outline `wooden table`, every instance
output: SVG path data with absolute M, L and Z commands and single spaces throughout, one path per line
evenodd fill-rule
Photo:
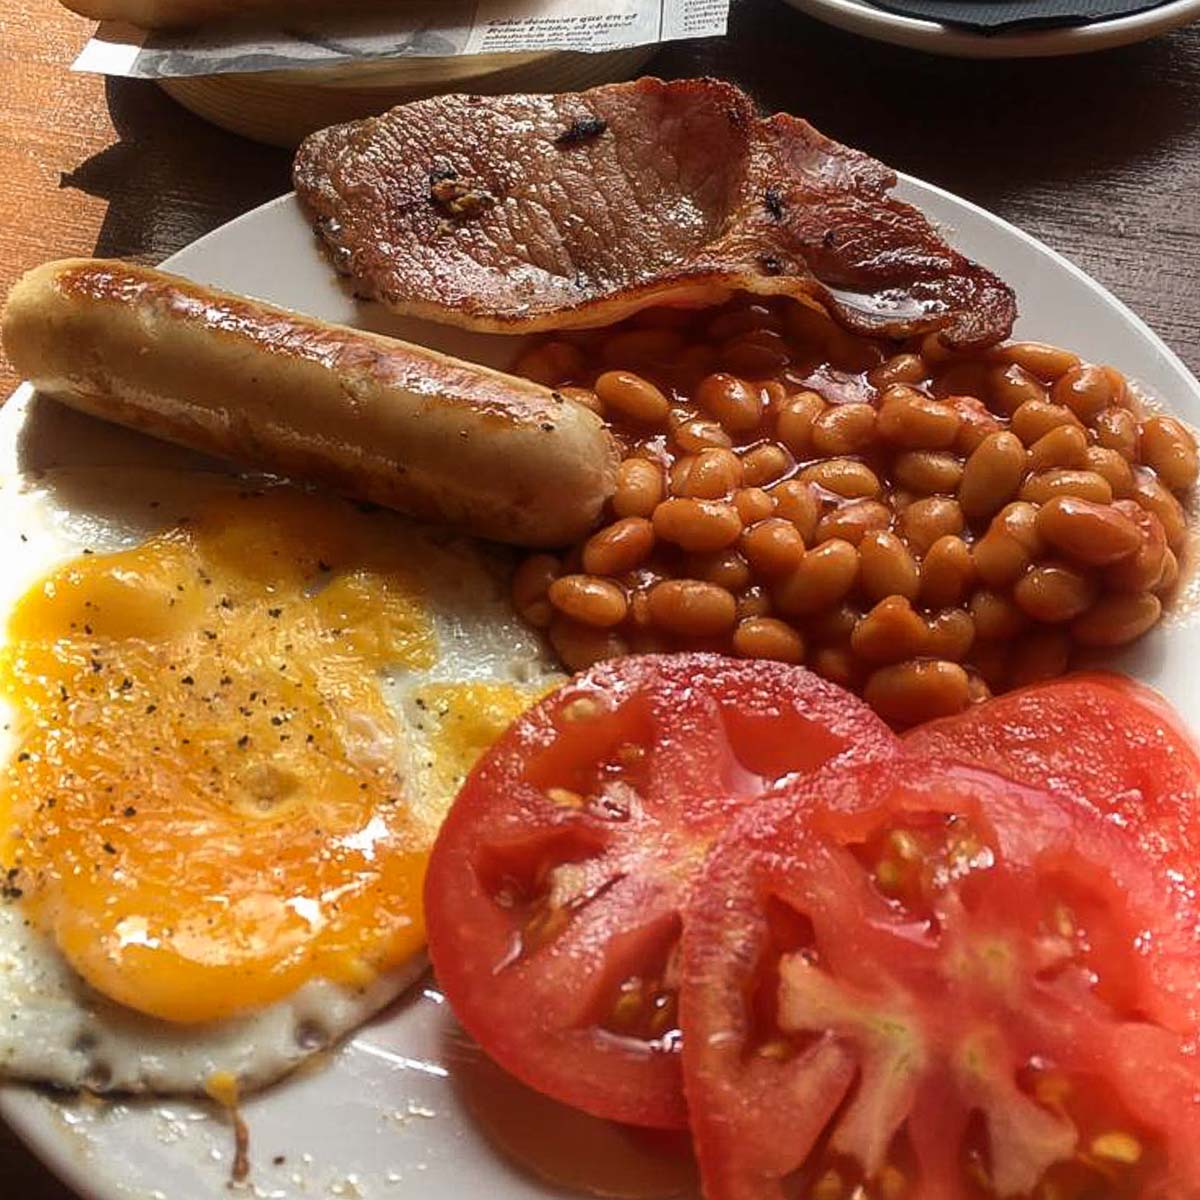
M 1200 373 L 1200 25 L 1136 47 L 1070 60 L 980 63 L 945 60 L 863 41 L 822 26 L 773 0 L 736 0 L 729 39 L 669 46 L 649 69 L 666 76 L 706 73 L 728 77 L 752 91 L 766 108 L 804 113 L 820 128 L 905 170 L 956 192 L 1011 220 L 1066 254 L 1132 306 Z M 66 69 L 90 28 L 48 0 L 0 0 L 0 289 L 6 290 L 21 271 L 47 258 L 73 254 L 121 255 L 154 262 L 243 211 L 288 189 L 288 156 L 213 129 L 176 106 L 151 84 L 72 75 Z M 68 1193 L 0 1129 L 0 1194 L 31 1200 L 69 1200 Z M 0 395 L 14 382 L 0 362 Z

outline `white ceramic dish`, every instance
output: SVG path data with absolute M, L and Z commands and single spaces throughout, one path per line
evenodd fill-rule
M 428 980 L 319 1065 L 250 1100 L 243 1109 L 251 1132 L 252 1176 L 238 1191 L 268 1200 L 331 1196 L 371 1200 L 392 1196 L 413 1200 L 536 1200 L 565 1193 L 515 1168 L 495 1149 L 472 1112 L 481 1106 L 541 1134 L 542 1143 L 561 1147 L 566 1164 L 615 1195 L 679 1194 L 678 1173 L 653 1155 L 624 1170 L 635 1150 L 618 1131 L 543 1105 L 527 1107 L 463 1040 Z M 229 1125 L 208 1106 L 190 1102 L 86 1103 L 58 1100 L 25 1087 L 0 1087 L 0 1112 L 54 1170 L 89 1200 L 207 1200 L 224 1193 L 233 1147 Z M 1016 228 L 932 186 L 904 178 L 900 194 L 925 209 L 964 251 L 995 269 L 1016 288 L 1024 309 L 1017 333 L 1068 345 L 1087 357 L 1116 364 L 1193 423 L 1200 423 L 1200 385 L 1162 341 L 1116 299 L 1067 261 Z M 165 265 L 181 273 L 329 318 L 405 332 L 448 350 L 502 365 L 512 358 L 514 341 L 394 321 L 375 306 L 357 306 L 326 265 L 293 197 L 285 197 L 247 214 L 176 255 Z M 177 451 L 32 399 L 24 388 L 0 412 L 0 471 L 18 455 L 26 464 L 179 461 Z M 1200 730 L 1200 624 L 1178 619 L 1165 621 L 1118 664 L 1165 692 L 1194 727 Z
M 975 58 L 1048 57 L 1092 52 L 1142 41 L 1200 19 L 1200 0 L 1178 0 L 1138 13 L 1087 25 L 1041 30 L 1036 29 L 984 35 L 940 23 L 886 11 L 865 0 L 787 0 L 793 7 L 827 23 L 873 39 L 949 56 Z

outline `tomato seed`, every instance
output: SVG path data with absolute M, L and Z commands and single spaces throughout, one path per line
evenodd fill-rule
M 824 1173 L 814 1186 L 811 1193 L 812 1200 L 840 1200 L 843 1194 L 843 1183 L 838 1171 L 830 1170 Z
M 888 845 L 898 858 L 907 862 L 917 861 L 921 854 L 921 847 L 915 837 L 906 831 L 900 830 L 893 830 L 888 837 Z
M 584 807 L 585 801 L 580 794 L 571 790 L 559 787 L 552 787 L 546 790 L 547 798 L 560 807 L 579 808 Z
M 889 858 L 880 860 L 875 872 L 877 882 L 880 888 L 889 892 L 896 892 L 903 883 L 903 875 L 899 866 Z
M 953 869 L 958 872 L 977 867 L 986 867 L 991 865 L 991 852 L 973 834 L 967 833 L 954 838 L 948 846 L 948 859 Z
M 556 905 L 547 905 L 532 916 L 523 929 L 521 940 L 523 954 L 529 954 L 534 952 L 554 939 L 566 928 L 570 918 L 567 909 Z
M 1071 910 L 1066 906 L 1061 904 L 1056 907 L 1054 915 L 1054 927 L 1057 934 L 1065 939 L 1073 939 L 1077 931 Z
M 1048 1107 L 1061 1109 L 1071 1094 L 1073 1089 L 1069 1079 L 1064 1075 L 1056 1072 L 1041 1076 L 1037 1081 L 1034 1090 L 1035 1098 L 1042 1104 Z
M 1091 1153 L 1099 1158 L 1127 1165 L 1137 1164 L 1142 1154 L 1142 1147 L 1138 1139 L 1127 1133 L 1117 1131 L 1099 1135 L 1092 1140 L 1090 1147 Z
M 624 743 L 617 749 L 617 759 L 624 767 L 630 767 L 644 760 L 647 752 L 645 747 L 632 743 Z
M 612 1022 L 614 1026 L 623 1029 L 628 1029 L 634 1025 L 644 1006 L 644 1002 L 640 985 L 636 985 L 623 991 L 614 1004 L 612 1014 Z
M 578 697 L 564 705 L 560 713 L 562 721 L 570 723 L 596 719 L 600 715 L 602 710 L 600 704 L 591 697 Z
M 650 1032 L 655 1037 L 661 1037 L 675 1027 L 676 1021 L 676 1006 L 674 996 L 668 992 L 656 992 L 652 1000 L 653 1011 L 649 1023 Z
M 880 1200 L 898 1200 L 905 1195 L 907 1187 L 907 1178 L 898 1168 L 886 1163 L 880 1170 L 876 1179 Z
M 774 1039 L 763 1044 L 757 1050 L 757 1055 L 762 1058 L 777 1060 L 782 1060 L 791 1056 L 791 1045 L 782 1039 Z

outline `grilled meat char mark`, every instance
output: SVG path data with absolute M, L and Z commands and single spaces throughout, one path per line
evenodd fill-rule
M 950 344 L 969 349 L 1007 337 L 1017 313 L 1013 293 L 1002 281 L 949 246 L 918 210 L 892 197 L 896 174 L 871 157 L 826 138 L 805 121 L 785 115 L 760 118 L 748 96 L 730 84 L 708 79 L 669 82 L 648 78 L 577 93 L 488 97 L 442 96 L 399 106 L 384 115 L 315 133 L 300 146 L 295 165 L 296 189 L 339 267 L 354 277 L 358 290 L 398 311 L 476 329 L 510 333 L 609 324 L 647 305 L 717 303 L 732 290 L 817 297 L 850 331 L 905 337 L 940 329 Z M 489 201 L 452 214 L 430 189 L 430 178 L 453 179 L 455 191 L 487 197 Z

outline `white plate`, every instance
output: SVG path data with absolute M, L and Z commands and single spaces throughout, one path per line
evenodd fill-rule
M 254 1168 L 248 1194 L 270 1198 L 403 1196 L 405 1200 L 527 1200 L 564 1194 L 513 1168 L 494 1150 L 467 1108 L 466 1096 L 490 1098 L 511 1116 L 515 1102 L 486 1078 L 432 988 L 418 988 L 323 1063 L 246 1103 Z M 0 1111 L 46 1162 L 79 1192 L 96 1200 L 208 1200 L 224 1192 L 233 1144 L 228 1127 L 205 1106 L 185 1102 L 102 1105 L 58 1101 L 24 1087 L 0 1088 Z M 1018 333 L 1070 346 L 1086 357 L 1118 365 L 1193 423 L 1200 423 L 1200 386 L 1174 354 L 1128 309 L 1070 263 L 1017 229 L 940 190 L 906 177 L 899 192 L 938 221 L 965 252 L 996 270 L 1016 288 L 1024 309 Z M 284 197 L 242 217 L 177 254 L 165 265 L 180 273 L 329 318 L 394 330 L 402 327 L 374 306 L 357 306 L 334 277 L 292 197 Z M 159 458 L 170 453 L 160 445 L 81 418 L 48 420 L 55 406 L 30 401 L 26 388 L 0 412 L 0 461 L 10 460 L 23 425 L 25 461 L 120 461 L 131 454 Z M 1168 620 L 1127 656 L 1126 668 L 1165 692 L 1195 728 L 1200 728 L 1200 627 Z M 447 350 L 502 364 L 512 357 L 514 341 L 428 326 L 417 331 Z M 554 1145 L 569 1135 L 548 1132 L 548 1113 L 528 1111 L 526 1125 L 546 1131 L 545 1141 Z M 608 1143 L 595 1158 L 609 1169 L 622 1156 Z M 571 1158 L 586 1164 L 587 1151 L 572 1149 Z
M 931 21 L 886 11 L 865 0 L 787 0 L 793 7 L 827 23 L 873 39 L 950 56 L 977 58 L 1047 57 L 1091 52 L 1142 41 L 1200 19 L 1200 0 L 1178 0 L 1138 13 L 1086 25 L 985 35 Z

